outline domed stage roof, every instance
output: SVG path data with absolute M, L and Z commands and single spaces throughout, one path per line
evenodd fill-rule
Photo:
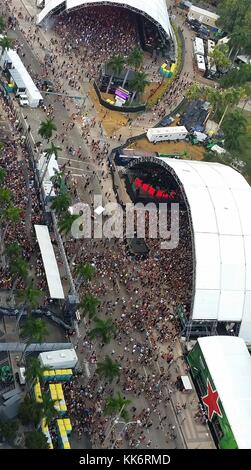
M 66 11 L 83 6 L 101 6 L 114 5 L 114 7 L 123 7 L 141 14 L 149 19 L 162 29 L 168 37 L 174 37 L 170 23 L 169 17 L 165 0 L 89 0 L 45 0 L 45 5 L 42 11 L 37 16 L 37 24 L 39 24 L 47 17 L 57 12 L 57 8 L 64 7 Z

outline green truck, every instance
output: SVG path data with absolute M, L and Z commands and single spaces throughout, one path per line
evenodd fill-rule
M 243 339 L 232 336 L 210 336 L 212 337 L 199 338 L 195 346 L 189 353 L 187 357 L 194 383 L 207 417 L 209 426 L 216 444 L 221 449 L 251 448 L 251 360 L 249 352 Z

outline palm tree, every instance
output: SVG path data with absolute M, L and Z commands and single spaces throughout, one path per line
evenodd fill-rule
M 121 55 L 115 55 L 108 63 L 108 65 L 112 72 L 107 88 L 106 93 L 110 93 L 109 92 L 114 75 L 119 75 L 122 73 L 125 61 L 124 57 Z
M 68 235 L 71 231 L 72 225 L 79 217 L 79 215 L 77 214 L 70 214 L 68 211 L 64 213 L 63 214 L 58 221 L 59 231 L 62 234 Z
M 7 245 L 5 249 L 5 252 L 6 256 L 12 260 L 20 256 L 21 251 L 21 247 L 18 243 L 14 242 L 12 243 Z
M 145 87 L 150 83 L 145 72 L 136 72 L 134 77 L 132 81 L 130 83 L 130 88 L 135 91 L 133 91 L 133 94 L 131 99 L 131 103 L 133 102 L 137 93 L 141 94 L 144 93 Z
M 68 191 L 68 189 L 65 183 L 65 175 L 63 171 L 59 171 L 55 170 L 54 174 L 50 179 L 53 185 L 53 187 L 60 190 L 60 193 L 63 193 Z
M 95 327 L 90 331 L 89 335 L 91 339 L 93 339 L 97 337 L 101 337 L 102 341 L 106 344 L 108 344 L 114 335 L 116 331 L 116 327 L 111 319 L 104 320 L 98 319 L 100 318 L 96 318 L 94 319 L 95 323 Z
M 1 15 L 0 18 L 0 34 L 2 34 L 2 33 L 5 29 L 6 26 L 5 23 L 4 19 Z
M 120 364 L 114 361 L 107 355 L 106 357 L 105 355 L 105 360 L 102 362 L 98 362 L 97 364 L 97 368 L 96 370 L 99 376 L 108 379 L 109 383 L 111 383 L 114 379 L 116 377 L 120 375 L 121 368 Z
M 43 432 L 39 430 L 35 430 L 37 431 L 28 432 L 26 435 L 25 442 L 27 449 L 49 449 L 49 445 L 47 439 L 47 438 Z
M 0 48 L 2 49 L 1 52 L 1 56 L 3 56 L 4 52 L 9 50 L 10 49 L 11 49 L 13 42 L 14 41 L 6 36 L 5 36 L 1 38 L 0 39 Z
M 228 114 L 225 119 L 223 123 L 222 127 L 224 134 L 224 140 L 225 148 L 230 151 L 238 151 L 240 148 L 240 137 L 246 134 L 247 126 L 247 121 L 244 115 L 239 111 L 235 111 Z
M 51 396 L 47 393 L 43 393 L 42 391 L 42 401 L 41 405 L 43 417 L 45 420 L 45 424 L 49 425 L 51 421 L 57 417 L 58 416 L 58 412 L 55 407 L 55 401 L 57 400 L 52 400 Z
M 25 375 L 27 383 L 29 384 L 31 389 L 33 387 L 37 380 L 37 379 L 42 381 L 45 370 L 48 370 L 48 367 L 42 367 L 40 362 L 38 358 L 36 357 L 32 357 L 26 365 Z
M 91 281 L 96 273 L 96 269 L 93 265 L 89 263 L 84 263 L 86 264 L 81 263 L 81 264 L 77 266 L 76 271 L 78 275 L 77 279 L 76 280 L 77 290 L 79 289 L 82 283 L 82 282 L 86 282 Z
M 14 280 L 10 295 L 12 295 L 14 291 L 19 280 L 20 279 L 25 280 L 28 278 L 29 270 L 29 265 L 27 261 L 19 256 L 20 257 L 15 258 L 11 257 L 11 261 L 10 270 L 11 274 L 14 276 Z
M 51 145 L 49 148 L 45 149 L 45 158 L 47 159 L 44 171 L 41 178 L 40 183 L 40 188 L 42 185 L 47 172 L 50 161 L 52 156 L 54 156 L 57 161 L 58 157 L 58 153 L 63 149 L 57 146 L 52 142 L 51 141 Z
M 18 291 L 17 294 L 17 303 L 21 303 L 22 307 L 19 316 L 17 320 L 17 326 L 24 312 L 27 311 L 27 313 L 31 313 L 31 310 L 36 308 L 39 306 L 42 294 L 41 290 L 36 289 L 33 281 L 29 281 L 27 287 L 23 290 Z
M 84 314 L 87 314 L 90 320 L 96 317 L 97 309 L 100 305 L 101 304 L 100 300 L 91 294 L 86 294 L 80 303 L 80 308 L 83 309 Z
M 49 140 L 52 136 L 54 131 L 58 130 L 53 120 L 51 119 L 47 119 L 46 121 L 42 121 L 39 128 L 38 132 L 41 136 L 42 138 L 47 139 L 48 143 L 49 141 Z
M 5 169 L 1 167 L 0 168 L 0 184 L 2 184 L 5 178 L 7 173 Z
M 21 326 L 20 333 L 20 337 L 25 340 L 25 348 L 23 352 L 20 361 L 21 363 L 28 347 L 33 341 L 36 343 L 42 343 L 48 334 L 48 332 L 47 327 L 43 319 L 38 318 L 34 318 L 33 316 L 29 315 L 25 321 L 25 323 Z
M 69 192 L 65 193 L 61 193 L 56 197 L 54 199 L 51 205 L 51 207 L 54 211 L 55 209 L 56 214 L 61 214 L 67 211 L 71 203 L 71 197 L 69 193 Z
M 13 196 L 12 193 L 12 191 L 8 188 L 2 187 L 4 188 L 0 188 L 0 207 L 4 208 L 5 207 L 9 205 Z
M 125 407 L 131 404 L 131 400 L 125 399 L 119 391 L 116 396 L 110 397 L 106 399 L 106 405 L 104 410 L 104 414 L 106 415 L 110 415 L 115 413 L 122 417 L 125 421 L 128 421 L 129 415 L 128 417 L 128 412 Z
M 41 403 L 39 403 L 36 401 L 34 396 L 32 394 L 31 396 L 27 394 L 22 402 L 19 407 L 18 413 L 18 417 L 23 425 L 27 425 L 32 424 L 37 427 L 41 421 L 41 420 L 43 416 L 41 407 Z
M 11 205 L 5 209 L 4 214 L 4 220 L 8 223 L 6 223 L 4 231 L 2 237 L 1 236 L 1 241 L 4 242 L 5 238 L 6 235 L 10 224 L 13 223 L 14 225 L 20 222 L 20 217 L 22 210 L 18 207 L 16 207 L 12 205 Z
M 127 71 L 123 82 L 122 87 L 124 87 L 127 81 L 130 70 L 130 67 L 132 67 L 136 69 L 137 70 L 140 68 L 143 62 L 144 55 L 142 50 L 138 48 L 134 48 L 129 55 L 126 61 L 126 63 L 129 67 L 128 66 Z

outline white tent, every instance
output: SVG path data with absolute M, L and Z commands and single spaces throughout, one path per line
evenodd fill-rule
M 169 19 L 169 17 L 165 0 L 144 0 L 143 2 L 140 0 L 71 0 L 46 0 L 44 9 L 37 16 L 37 24 L 40 24 L 47 16 L 51 14 L 59 7 L 65 3 L 66 5 L 66 10 L 70 10 L 79 6 L 90 6 L 94 3 L 97 7 L 97 4 L 103 5 L 114 4 L 114 6 L 120 6 L 134 11 L 146 16 L 154 22 L 163 29 L 167 36 L 173 37 L 173 34 Z
M 251 358 L 244 341 L 240 338 L 229 336 L 214 336 L 210 337 L 199 338 L 198 342 L 202 352 L 214 384 L 219 396 L 239 449 L 251 449 Z
M 167 158 L 152 158 L 157 164 L 161 164 L 176 177 L 183 188 L 190 210 L 193 233 L 194 259 L 194 296 L 191 314 L 192 320 L 231 321 L 241 322 L 239 336 L 251 343 L 251 218 L 250 214 L 251 200 L 251 189 L 244 177 L 232 168 L 219 163 L 183 160 Z
M 40 249 L 45 271 L 51 299 L 63 299 L 65 298 L 58 267 L 53 247 L 51 241 L 50 236 L 47 225 L 34 225 L 35 230 Z

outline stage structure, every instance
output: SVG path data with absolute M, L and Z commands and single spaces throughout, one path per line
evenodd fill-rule
M 54 14 L 59 14 L 65 11 L 70 11 L 81 7 L 106 6 L 111 6 L 124 8 L 132 11 L 145 17 L 156 25 L 156 26 L 164 35 L 169 40 L 174 39 L 174 34 L 170 22 L 165 0 L 143 0 L 145 1 L 137 0 L 97 0 L 44 0 L 44 7 L 41 12 L 37 16 L 37 24 L 39 25 L 48 17 Z
M 133 169 L 139 164 L 152 162 L 165 168 L 173 177 L 178 184 L 187 207 L 192 238 L 193 260 L 193 291 L 191 295 L 191 305 L 189 313 L 179 309 L 179 316 L 183 323 L 184 333 L 188 339 L 192 336 L 210 335 L 215 333 L 236 335 L 242 337 L 247 343 L 251 343 L 251 218 L 250 214 L 251 198 L 251 188 L 243 176 L 232 168 L 223 164 L 195 161 L 188 161 L 170 158 L 140 157 L 128 163 L 127 168 Z

